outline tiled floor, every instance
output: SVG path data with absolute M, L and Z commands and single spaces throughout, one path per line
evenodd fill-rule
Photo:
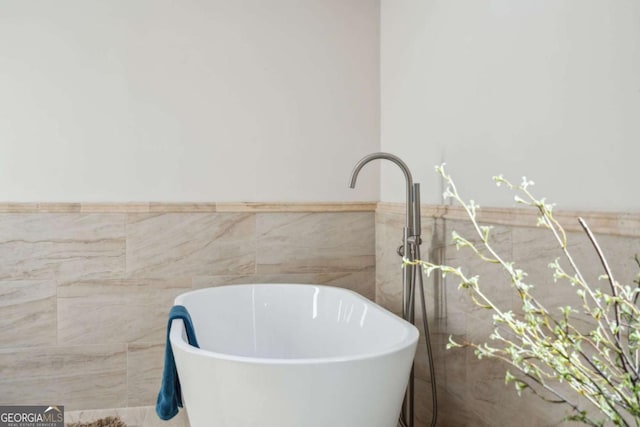
M 155 408 L 151 406 L 145 407 L 137 407 L 110 409 L 71 411 L 65 412 L 65 424 L 76 423 L 87 423 L 111 416 L 117 416 L 129 427 L 190 427 L 185 410 L 181 410 L 177 416 L 168 421 L 164 421 L 158 418 L 155 412 Z

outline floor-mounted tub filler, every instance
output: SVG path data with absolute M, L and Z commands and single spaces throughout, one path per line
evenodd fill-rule
M 424 284 L 421 267 L 413 261 L 422 259 L 420 247 L 422 242 L 421 233 L 421 217 L 420 184 L 413 182 L 412 174 L 404 161 L 392 154 L 384 152 L 376 152 L 365 156 L 356 163 L 350 178 L 349 187 L 355 188 L 358 175 L 364 166 L 374 160 L 387 160 L 397 165 L 404 174 L 406 186 L 406 221 L 402 233 L 402 242 L 397 251 L 399 256 L 410 262 L 403 267 L 402 284 L 402 317 L 412 324 L 416 322 L 415 311 L 416 301 L 420 302 L 427 357 L 429 365 L 432 404 L 431 427 L 435 427 L 437 423 L 438 411 L 436 379 L 426 306 Z M 415 427 L 415 404 L 414 373 L 412 369 L 399 421 L 400 427 Z M 440 257 L 434 261 L 440 265 L 445 254 L 443 248 L 439 252 Z M 416 289 L 421 293 L 418 298 Z
M 419 334 L 414 326 L 358 294 L 344 289 L 325 286 L 293 284 L 252 284 L 215 287 L 189 292 L 176 297 L 175 304 L 188 308 L 201 348 L 188 345 L 183 320 L 173 320 L 170 337 L 182 390 L 182 394 L 191 427 L 396 427 L 413 361 Z

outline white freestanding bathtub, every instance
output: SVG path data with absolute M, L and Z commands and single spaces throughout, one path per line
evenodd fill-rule
M 418 339 L 418 331 L 414 326 L 354 292 L 334 287 L 292 284 L 253 284 L 216 287 L 189 292 L 176 297 L 175 303 L 188 308 L 201 349 L 191 346 L 187 342 L 182 320 L 173 320 L 170 335 L 184 401 L 191 427 L 396 427 Z

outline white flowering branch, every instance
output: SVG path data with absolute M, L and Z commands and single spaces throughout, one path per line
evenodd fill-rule
M 502 257 L 490 242 L 492 227 L 479 224 L 477 217 L 479 206 L 472 200 L 467 202 L 460 196 L 453 180 L 446 172 L 443 165 L 436 168 L 447 184 L 444 198 L 451 198 L 463 207 L 481 241 L 477 244 L 455 232 L 451 236 L 457 248 L 468 248 L 483 261 L 493 264 L 506 272 L 519 299 L 522 313 L 517 315 L 510 307 L 499 307 L 482 291 L 478 276 L 468 276 L 459 268 L 419 260 L 412 263 L 422 265 L 427 275 L 439 270 L 443 275 L 453 275 L 460 280 L 459 288 L 467 290 L 474 304 L 493 313 L 494 330 L 486 343 L 457 343 L 451 337 L 448 347 L 472 347 L 478 358 L 486 357 L 501 360 L 511 367 L 505 375 L 505 382 L 514 384 L 518 393 L 527 388 L 546 401 L 568 404 L 574 412 L 566 418 L 593 426 L 602 426 L 608 421 L 617 426 L 640 426 L 640 386 L 639 382 L 640 336 L 640 313 L 637 302 L 640 291 L 640 274 L 634 282 L 636 286 L 622 286 L 617 282 L 596 239 L 584 220 L 579 219 L 600 259 L 605 273 L 601 278 L 609 282 L 610 294 L 591 287 L 582 274 L 568 248 L 566 232 L 553 215 L 553 205 L 533 196 L 529 189 L 534 183 L 524 178 L 519 185 L 514 185 L 502 176 L 494 177 L 495 182 L 516 192 L 515 199 L 518 203 L 536 208 L 539 213 L 537 224 L 550 230 L 561 249 L 573 272 L 568 274 L 557 259 L 549 264 L 554 282 L 559 286 L 566 283 L 575 288 L 582 305 L 577 309 L 567 305 L 552 312 L 532 295 L 533 285 L 526 282 L 527 273 Z M 584 333 L 572 324 L 577 313 L 584 313 L 591 321 L 594 327 Z M 600 410 L 601 418 L 586 411 L 576 397 L 581 396 Z M 562 391 L 561 384 L 566 384 L 575 391 L 575 395 L 568 395 Z M 640 258 L 635 260 L 640 268 Z

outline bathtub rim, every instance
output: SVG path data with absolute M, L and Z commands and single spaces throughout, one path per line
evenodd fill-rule
M 176 347 L 185 352 L 196 355 L 234 362 L 261 365 L 294 365 L 339 363 L 369 360 L 387 356 L 404 351 L 412 346 L 416 347 L 420 334 L 416 326 L 398 316 L 392 312 L 354 291 L 348 289 L 335 286 L 312 284 L 286 283 L 249 283 L 247 284 L 236 284 L 207 287 L 186 292 L 179 295 L 174 299 L 174 304 L 179 305 L 185 296 L 197 293 L 205 293 L 211 289 L 235 287 L 270 286 L 286 286 L 323 288 L 351 294 L 365 303 L 370 305 L 372 309 L 378 310 L 389 316 L 395 321 L 400 322 L 408 331 L 407 336 L 398 343 L 382 351 L 351 355 L 314 358 L 264 358 L 243 356 L 207 350 L 192 346 L 183 338 L 184 323 L 180 318 L 172 321 L 169 337 L 170 343 L 175 352 Z

